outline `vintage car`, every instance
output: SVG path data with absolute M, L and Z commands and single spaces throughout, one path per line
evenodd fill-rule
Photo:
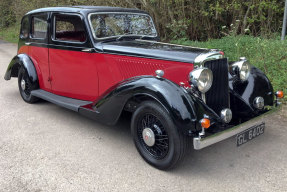
M 57 7 L 37 9 L 26 14 L 22 19 L 19 39 L 18 52 L 9 65 L 5 77 L 6 81 L 14 77 L 18 77 L 19 92 L 24 101 L 28 103 L 36 103 L 40 98 L 69 109 L 108 125 L 115 125 L 123 112 L 131 113 L 131 132 L 136 148 L 146 162 L 159 169 L 167 169 L 173 167 L 183 156 L 190 143 L 196 151 L 236 135 L 236 144 L 239 146 L 264 133 L 266 115 L 279 110 L 280 98 L 284 97 L 282 91 L 274 91 L 268 78 L 257 68 L 249 64 L 246 58 L 242 57 L 237 61 L 230 62 L 221 50 L 175 45 L 161 42 L 151 16 L 147 12 L 136 9 L 109 7 L 85 6 Z

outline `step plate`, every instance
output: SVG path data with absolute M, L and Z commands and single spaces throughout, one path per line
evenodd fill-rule
M 39 89 L 37 90 L 33 90 L 31 93 L 33 96 L 38 97 L 42 99 L 50 102 L 65 108 L 78 112 L 80 107 L 83 106 L 90 104 L 92 104 L 92 102 L 90 101 L 86 101 L 74 99 L 62 96 L 56 95 L 52 93 Z

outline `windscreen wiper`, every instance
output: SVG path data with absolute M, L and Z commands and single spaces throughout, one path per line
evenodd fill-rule
M 115 41 L 118 41 L 122 39 L 124 37 L 128 37 L 132 34 L 130 33 L 126 33 L 122 35 L 121 35 L 115 39 L 117 40 Z

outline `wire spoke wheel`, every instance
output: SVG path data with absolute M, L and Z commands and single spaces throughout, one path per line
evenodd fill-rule
M 178 129 L 171 118 L 170 114 L 163 106 L 156 102 L 152 101 L 143 101 L 133 114 L 131 125 L 131 131 L 134 141 L 136 147 L 138 151 L 145 161 L 151 165 L 159 169 L 163 170 L 171 168 L 175 165 L 181 160 L 185 153 L 187 137 L 185 137 Z
M 34 103 L 38 101 L 40 99 L 31 95 L 31 91 L 39 87 L 34 83 L 33 85 L 31 81 L 29 78 L 29 76 L 25 69 L 22 66 L 19 70 L 18 77 L 18 83 L 20 94 L 24 101 L 28 103 Z
M 151 114 L 145 114 L 142 118 L 138 123 L 138 129 L 137 134 L 140 140 L 142 146 L 148 151 L 150 155 L 157 159 L 162 159 L 167 155 L 169 147 L 169 140 L 168 135 L 164 127 L 160 121 L 157 117 Z M 148 138 L 152 136 L 154 138 Z M 154 142 L 149 142 L 151 140 Z
M 29 80 L 27 75 L 23 75 L 21 79 L 21 88 L 24 94 L 28 97 L 31 95 L 31 84 Z

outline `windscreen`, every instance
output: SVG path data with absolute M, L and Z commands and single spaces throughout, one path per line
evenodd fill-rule
M 91 27 L 95 38 L 105 38 L 116 37 L 125 35 L 130 36 L 143 36 L 156 37 L 157 33 L 152 20 L 150 16 L 145 14 L 117 13 L 112 13 L 100 14 L 91 14 L 89 18 Z

